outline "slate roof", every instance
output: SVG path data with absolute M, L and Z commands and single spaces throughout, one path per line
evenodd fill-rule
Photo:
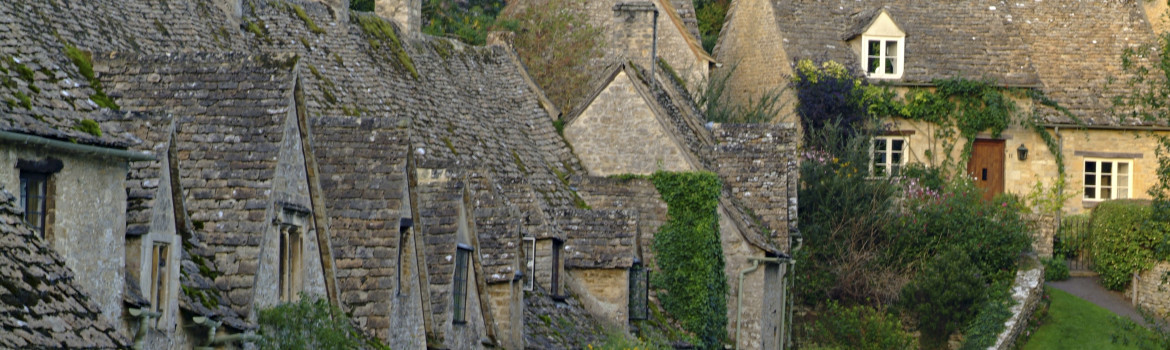
M 992 79 L 1001 84 L 1016 86 L 1036 86 L 1040 81 L 1029 55 L 1029 48 L 1018 27 L 1012 23 L 1021 19 L 1013 14 L 1012 5 L 996 0 L 952 1 L 908 0 L 869 0 L 865 1 L 845 0 L 771 0 L 775 8 L 776 22 L 784 36 L 784 47 L 791 59 L 832 60 L 850 65 L 860 72 L 860 60 L 846 41 L 859 33 L 859 29 L 868 26 L 882 7 L 886 9 L 896 23 L 906 32 L 904 73 L 900 83 L 926 84 L 935 79 L 962 77 L 972 79 Z
M 0 337 L 0 348 L 89 349 L 103 349 L 124 348 L 129 345 L 129 339 L 100 317 L 100 311 L 73 281 L 73 272 L 66 267 L 62 258 L 28 226 L 24 223 L 15 197 L 6 190 L 0 190 L 0 288 Z
M 131 236 L 139 236 L 149 233 L 156 193 L 161 180 L 163 171 L 169 171 L 169 164 L 164 164 L 164 157 L 171 143 L 171 134 L 174 129 L 172 117 L 168 115 L 136 112 L 111 112 L 97 120 L 102 126 L 105 133 L 120 136 L 129 140 L 131 145 L 128 149 L 143 152 L 148 152 L 155 155 L 155 160 L 130 162 L 126 180 L 127 207 L 126 211 L 126 235 Z
M 263 216 L 273 196 L 274 176 L 284 134 L 283 125 L 290 111 L 295 78 L 295 56 L 253 55 L 238 53 L 193 53 L 166 55 L 111 54 L 99 64 L 103 82 L 111 87 L 109 96 L 118 98 L 124 109 L 165 112 L 177 116 L 174 139 L 181 186 L 186 196 L 183 202 L 191 220 L 203 234 L 202 241 L 214 248 L 216 261 L 224 269 L 215 284 L 228 295 L 229 303 L 239 314 L 246 314 L 251 305 L 253 276 L 256 269 L 260 240 L 270 222 Z
M 369 117 L 311 117 L 311 128 L 326 210 L 330 217 L 330 235 L 340 298 L 351 311 L 355 320 L 378 331 L 380 338 L 387 339 L 389 330 L 389 298 L 395 291 L 400 237 L 399 230 L 400 218 L 410 218 L 410 213 L 401 212 L 407 205 L 403 191 L 406 187 L 408 140 L 407 121 L 402 119 Z
M 472 216 L 475 224 L 474 229 L 478 238 L 479 248 L 478 254 L 484 273 L 483 277 L 487 283 L 500 283 L 512 281 L 519 263 L 520 243 L 523 237 L 522 233 L 520 212 L 503 193 L 503 187 L 493 182 L 485 171 L 472 171 L 468 177 L 468 184 L 471 191 Z
M 557 228 L 565 233 L 565 266 L 569 268 L 593 268 L 610 269 L 629 268 L 637 256 L 637 248 L 638 212 L 631 210 L 602 210 L 562 209 L 553 213 L 557 220 Z
M 209 2 L 94 0 L 84 2 L 51 0 L 47 1 L 0 1 L 0 102 L 0 130 L 111 148 L 126 148 L 129 140 L 108 133 L 98 137 L 73 129 L 83 119 L 98 119 L 98 105 L 89 98 L 96 92 L 81 70 L 66 54 L 66 45 L 74 46 L 87 55 L 94 51 L 133 51 L 164 52 L 200 49 L 229 49 L 235 31 L 220 30 L 226 21 L 221 11 Z
M 1125 89 L 1124 81 L 1131 77 L 1123 72 L 1121 55 L 1124 49 L 1154 42 L 1156 36 L 1142 9 L 1140 1 L 1045 1 L 1041 2 L 1022 2 L 1012 7 L 1013 22 L 1023 36 L 1031 45 L 1031 56 L 1047 96 L 1057 101 L 1088 125 L 1136 125 L 1144 122 L 1132 119 L 1120 120 L 1112 114 L 1111 99 Z M 1075 121 L 1056 111 L 1047 110 L 1042 113 L 1048 123 L 1071 123 Z M 1135 59 L 1139 63 L 1150 63 L 1142 59 Z

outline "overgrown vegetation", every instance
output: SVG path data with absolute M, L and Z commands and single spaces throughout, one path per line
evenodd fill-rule
M 89 97 L 94 103 L 101 107 L 117 110 L 121 108 L 116 103 L 116 102 L 105 93 L 101 83 L 95 76 L 92 66 L 92 57 L 90 53 L 81 50 L 68 43 L 64 43 L 65 51 L 66 55 L 76 67 L 81 75 L 89 82 L 90 86 L 95 92 Z
M 888 312 L 866 305 L 842 306 L 835 301 L 829 301 L 824 310 L 812 323 L 807 325 L 810 336 L 807 340 L 809 347 L 819 347 L 849 349 L 872 350 L 913 349 L 915 340 L 912 334 L 906 331 L 897 316 Z
M 370 38 L 367 43 L 376 50 L 386 45 L 394 55 L 399 66 L 408 71 L 414 79 L 419 79 L 419 74 L 414 65 L 413 61 L 403 46 L 403 44 L 392 24 L 386 20 L 374 14 L 361 13 L 357 13 L 350 17 Z M 338 64 L 342 64 L 339 57 L 335 54 L 335 60 L 339 60 Z
M 501 18 L 496 27 L 516 33 L 513 45 L 519 57 L 526 67 L 533 80 L 544 89 L 546 96 L 565 113 L 582 101 L 590 87 L 591 72 L 597 68 L 590 65 L 592 61 L 601 57 L 605 43 L 602 30 L 589 24 L 584 14 L 576 10 L 583 7 L 583 0 L 549 0 L 541 6 L 529 6 Z
M 102 137 L 102 132 L 99 124 L 95 121 L 91 119 L 84 119 L 77 121 L 73 128 L 73 129 L 84 132 L 93 136 L 98 137 Z
M 326 300 L 302 294 L 299 302 L 283 303 L 268 309 L 260 310 L 258 322 L 260 328 L 258 334 L 262 337 L 257 345 L 262 349 L 357 349 L 361 348 L 390 349 L 357 330 L 347 315 L 338 308 L 329 304 Z
M 721 32 L 730 4 L 730 0 L 694 0 L 694 3 L 702 45 L 707 52 L 712 52 Z
M 497 17 L 506 3 L 502 0 L 464 0 L 460 1 L 442 0 L 423 0 L 422 14 L 424 23 L 422 29 L 425 33 L 437 36 L 454 36 L 467 43 L 480 46 L 486 42 L 487 33 L 494 27 Z
M 657 273 L 653 274 L 652 285 L 663 290 L 657 295 L 664 309 L 679 322 L 684 329 L 699 337 L 700 347 L 706 349 L 720 348 L 726 336 L 727 322 L 726 296 L 728 292 L 716 210 L 722 186 L 717 174 L 705 172 L 671 173 L 659 171 L 649 177 L 668 206 L 669 219 L 660 228 L 654 239 L 653 247 L 658 267 Z
M 727 69 L 722 69 L 712 72 L 708 80 L 702 83 L 697 102 L 707 121 L 722 123 L 762 123 L 769 122 L 778 115 L 785 106 L 782 99 L 785 88 L 781 88 L 766 92 L 760 96 L 750 98 L 746 103 L 742 104 L 732 101 L 727 94 L 728 83 L 737 67 L 733 66 Z
M 930 164 L 907 167 L 901 178 L 875 177 L 869 175 L 870 149 L 873 135 L 882 132 L 878 117 L 897 117 L 943 123 L 958 136 L 973 130 L 997 132 L 1008 125 L 1012 110 L 1003 100 L 1007 98 L 990 84 L 961 81 L 938 81 L 940 92 L 912 91 L 907 101 L 898 101 L 889 88 L 872 86 L 842 66 L 831 62 L 819 65 L 801 61 L 792 83 L 800 100 L 797 111 L 805 128 L 805 150 L 801 165 L 800 228 L 806 244 L 797 257 L 804 267 L 795 284 L 798 302 L 817 311 L 833 304 L 862 305 L 909 320 L 908 327 L 919 331 L 918 345 L 927 349 L 945 348 L 953 333 L 963 332 L 967 349 L 985 347 L 1001 331 L 1012 302 L 1007 292 L 1017 269 L 1019 254 L 1030 249 L 1027 223 L 1020 214 L 1026 210 L 1019 197 L 1004 194 L 986 202 L 981 191 L 971 180 Z M 797 340 L 814 343 L 826 335 L 806 333 Z M 946 113 L 958 113 L 977 120 L 966 122 Z M 855 348 L 866 346 L 860 343 L 836 346 Z

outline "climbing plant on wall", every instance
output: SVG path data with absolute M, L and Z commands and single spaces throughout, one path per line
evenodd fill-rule
M 678 320 L 684 329 L 695 334 L 701 340 L 703 348 L 719 348 L 726 334 L 727 319 L 726 296 L 728 289 L 724 268 L 725 264 L 720 241 L 717 208 L 722 184 L 716 174 L 708 172 L 673 173 L 658 171 L 650 178 L 668 206 L 668 220 L 660 228 L 654 239 L 653 248 L 656 255 L 658 270 L 652 283 L 662 291 L 657 295 L 664 309 Z

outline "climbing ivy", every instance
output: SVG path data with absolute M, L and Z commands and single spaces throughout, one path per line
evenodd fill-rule
M 708 172 L 673 173 L 660 171 L 653 174 L 650 178 L 668 206 L 668 220 L 660 227 L 653 244 L 659 272 L 654 275 L 653 284 L 665 292 L 657 294 L 664 309 L 676 318 L 684 329 L 697 335 L 703 348 L 718 348 L 725 338 L 727 322 L 726 295 L 728 291 L 718 225 L 717 207 L 722 185 L 716 174 Z
M 1008 94 L 1019 94 L 1015 90 L 1000 88 L 991 81 L 977 81 L 958 78 L 933 80 L 935 89 L 916 88 L 909 91 L 901 101 L 891 99 L 879 102 L 890 105 L 885 110 L 893 112 L 895 116 L 911 120 L 929 122 L 935 126 L 931 136 L 935 138 L 935 148 L 927 151 L 926 156 L 933 165 L 961 167 L 970 158 L 976 135 L 984 131 L 990 131 L 992 136 L 996 138 L 1011 124 L 1013 115 L 1019 109 Z M 959 160 L 953 159 L 953 151 L 960 137 L 964 142 Z

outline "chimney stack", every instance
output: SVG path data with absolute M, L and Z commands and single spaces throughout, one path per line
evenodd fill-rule
M 617 44 L 615 49 L 626 51 L 617 53 L 619 57 L 624 57 L 642 68 L 650 71 L 650 76 L 653 77 L 657 59 L 656 55 L 658 10 L 652 1 L 633 1 L 631 2 L 620 2 L 613 7 L 614 15 L 614 38 L 613 43 Z
M 375 0 L 375 13 L 379 16 L 393 21 L 397 23 L 404 34 L 409 35 L 416 35 L 421 29 L 421 0 Z

